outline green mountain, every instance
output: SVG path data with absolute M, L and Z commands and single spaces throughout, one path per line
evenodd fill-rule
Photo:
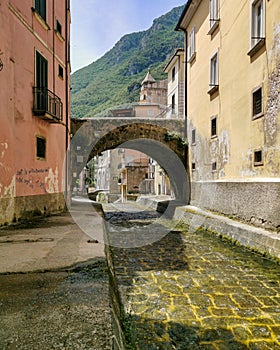
M 163 68 L 176 48 L 184 47 L 184 35 L 174 30 L 174 29 L 183 10 L 184 6 L 180 6 L 173 9 L 166 14 L 154 20 L 152 26 L 148 30 L 125 35 L 116 43 L 114 47 L 98 60 L 72 74 L 71 77 L 72 97 L 71 95 L 72 104 L 71 108 L 72 118 L 92 117 L 109 108 L 115 106 L 139 101 L 140 85 L 146 74 L 148 68 L 151 68 L 151 72 L 155 79 L 163 79 L 167 77 L 163 72 Z

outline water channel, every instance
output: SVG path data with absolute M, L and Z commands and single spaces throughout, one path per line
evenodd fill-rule
M 104 205 L 107 230 L 107 238 L 114 244 L 108 249 L 109 269 L 104 261 L 89 261 L 74 268 L 44 273 L 10 274 L 0 275 L 0 349 L 91 349 L 104 350 L 111 349 L 113 344 L 115 350 L 122 348 L 121 342 L 129 349 L 140 350 L 173 349 L 208 350 L 237 349 L 280 349 L 280 267 L 277 263 L 207 232 L 188 230 L 186 226 L 164 219 L 154 210 L 137 207 L 135 203 L 124 204 Z M 118 314 L 116 300 L 122 304 Z M 122 328 L 122 334 L 118 334 L 118 321 Z M 108 271 L 110 276 L 110 289 L 108 281 Z
M 158 216 L 148 211 L 146 224 L 143 218 L 143 212 L 132 206 L 120 204 L 105 208 L 105 216 L 108 222 L 108 240 L 114 243 L 120 241 L 131 248 L 115 244 L 110 250 L 110 254 L 113 266 L 113 279 L 118 288 L 116 295 L 121 301 L 124 310 L 119 316 L 116 308 L 114 318 L 120 317 L 123 321 L 126 346 L 130 349 L 148 350 L 165 349 L 213 350 L 258 349 L 280 349 L 280 265 L 260 255 L 212 234 L 201 230 L 190 230 L 179 222 L 161 222 L 164 235 L 157 240 L 141 246 L 138 238 L 140 229 L 142 242 L 147 243 L 150 236 L 159 230 Z M 122 348 L 116 343 L 115 349 Z M 119 337 L 119 343 L 123 340 Z

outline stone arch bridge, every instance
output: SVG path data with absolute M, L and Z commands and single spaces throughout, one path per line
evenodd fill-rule
M 187 168 L 187 145 L 184 137 L 185 131 L 184 120 L 180 119 L 175 119 L 119 118 L 108 118 L 71 119 L 71 133 L 72 135 L 70 149 L 70 166 L 69 173 L 71 177 L 74 173 L 79 174 L 85 165 L 95 156 L 100 154 L 104 151 L 119 147 L 124 148 L 128 148 L 140 151 L 148 155 L 155 160 L 166 171 L 168 175 L 177 200 L 186 204 L 189 200 L 189 178 Z

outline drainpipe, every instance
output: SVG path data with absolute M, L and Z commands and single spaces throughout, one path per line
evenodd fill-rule
M 68 165 L 69 161 L 68 157 L 69 135 L 69 117 L 68 119 L 69 111 L 69 72 L 70 62 L 68 62 L 69 54 L 69 37 L 68 39 L 69 34 L 68 25 L 69 25 L 68 21 L 69 15 L 68 11 L 70 11 L 70 2 L 69 0 L 65 0 L 65 62 L 66 66 L 65 83 L 65 112 L 66 118 L 65 139 L 65 196 L 66 204 L 68 201 Z
M 54 0 L 52 2 L 52 24 L 53 28 L 52 32 L 53 36 L 52 38 L 53 40 L 53 48 L 52 52 L 53 52 L 52 58 L 53 64 L 53 93 L 55 93 L 55 77 L 56 79 L 55 72 L 55 4 Z
M 187 119 L 188 119 L 187 115 L 188 107 L 187 84 L 187 67 L 188 69 L 187 62 L 187 53 L 188 37 L 188 33 L 186 29 L 183 29 L 183 31 L 185 35 L 185 76 L 184 83 L 185 107 L 184 124 L 185 122 L 184 133 L 184 137 L 187 138 Z
M 185 38 L 185 45 L 184 43 L 185 49 L 185 69 L 184 88 L 184 92 L 185 98 L 184 105 L 185 103 L 184 114 L 184 138 L 188 140 L 188 86 L 188 80 L 188 76 L 187 72 L 188 68 L 187 61 L 187 57 L 188 37 L 188 32 L 185 28 L 179 27 L 181 28 L 177 28 L 181 31 L 184 32 Z M 185 166 L 189 181 L 189 185 L 190 189 L 189 194 L 189 198 L 187 198 L 187 202 L 190 203 L 191 195 L 191 183 L 190 179 L 191 179 L 190 173 L 189 162 L 189 144 L 188 144 L 185 150 L 185 157 L 184 162 L 185 160 Z

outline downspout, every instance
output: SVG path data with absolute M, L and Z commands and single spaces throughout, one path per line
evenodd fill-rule
M 178 72 L 181 72 L 181 68 L 180 55 L 178 55 L 177 52 L 175 56 L 178 58 Z M 179 98 L 180 92 L 180 88 L 178 85 L 178 114 L 177 118 L 179 118 Z M 179 83 L 180 81 L 180 76 L 178 79 Z M 185 135 L 184 136 L 185 138 Z
M 68 157 L 69 135 L 69 71 L 70 63 L 68 59 L 69 57 L 69 32 L 68 27 L 69 23 L 68 23 L 70 7 L 70 2 L 69 0 L 65 0 L 65 55 L 66 72 L 65 77 L 65 113 L 66 117 L 65 140 L 65 196 L 66 204 L 68 204 L 68 180 L 69 182 L 68 175 L 68 165 L 69 161 Z
M 185 44 L 184 42 L 185 50 L 185 67 L 184 88 L 184 94 L 185 99 L 184 104 L 185 104 L 184 113 L 184 137 L 187 141 L 188 139 L 188 72 L 187 57 L 188 37 L 188 32 L 185 28 L 180 28 L 180 30 L 184 32 L 185 38 Z M 189 198 L 187 198 L 187 202 L 189 205 L 191 198 L 191 177 L 189 163 L 189 144 L 187 144 L 185 151 L 185 157 L 184 162 L 185 160 L 185 166 L 189 181 L 189 187 L 190 189 L 189 194 Z
M 182 29 L 185 35 L 185 71 L 184 88 L 185 102 L 184 125 L 185 123 L 184 132 L 184 137 L 187 138 L 188 132 L 187 134 L 188 128 L 187 122 L 188 120 L 188 115 L 187 110 L 188 112 L 188 106 L 187 85 L 187 67 L 188 69 L 187 62 L 187 56 L 188 38 L 188 33 L 186 29 Z
M 53 38 L 53 48 L 52 52 L 53 52 L 52 58 L 53 64 L 53 93 L 57 92 L 55 90 L 55 4 L 54 0 L 52 2 L 52 23 L 53 29 L 52 31 L 53 35 L 52 40 Z

